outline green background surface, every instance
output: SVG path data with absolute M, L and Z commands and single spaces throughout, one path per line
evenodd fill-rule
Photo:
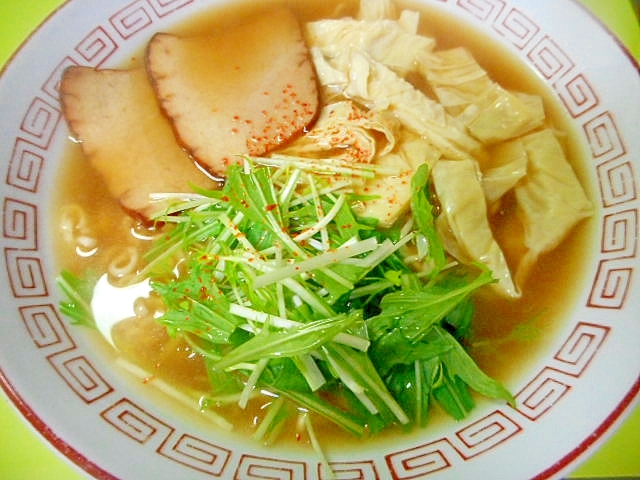
M 3 393 L 0 397 L 0 478 L 9 479 L 72 480 L 86 477 L 83 473 L 48 444 L 19 414 Z M 636 405 L 605 442 L 600 446 L 571 474 L 569 478 L 640 478 L 640 407 Z M 63 2 L 59 0 L 0 0 L 0 66 L 4 65 L 35 28 Z M 638 21 L 637 0 L 579 0 L 585 5 L 623 42 L 636 59 L 640 59 L 640 26 Z

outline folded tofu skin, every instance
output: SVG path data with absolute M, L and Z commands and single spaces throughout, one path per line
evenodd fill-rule
M 363 202 L 366 214 L 377 218 L 387 228 L 404 215 L 408 208 L 410 183 L 399 179 L 412 175 L 421 163 L 427 163 L 433 170 L 432 182 L 443 214 L 437 223 L 450 255 L 459 261 L 489 264 L 498 280 L 495 289 L 507 297 L 519 298 L 528 274 L 539 257 L 557 247 L 580 221 L 593 215 L 593 207 L 569 162 L 546 114 L 542 97 L 535 94 L 510 90 L 498 84 L 464 46 L 438 51 L 436 42 L 419 34 L 416 12 L 404 10 L 394 23 L 385 18 L 361 20 L 349 18 L 311 22 L 305 27 L 324 97 L 343 96 L 367 107 L 368 114 L 390 119 L 385 123 L 393 133 L 393 150 L 381 152 L 373 159 L 387 175 L 357 191 L 367 194 L 378 194 L 378 199 Z M 526 253 L 508 264 L 492 231 L 491 216 L 502 213 L 503 203 L 512 201 L 515 193 L 519 213 L 518 220 L 525 230 L 523 249 Z M 415 78 L 429 86 L 425 89 L 414 86 Z M 389 168 L 389 155 L 395 156 L 395 168 Z

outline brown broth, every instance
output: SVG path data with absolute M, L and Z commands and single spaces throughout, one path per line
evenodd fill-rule
M 509 385 L 516 381 L 530 362 L 542 353 L 574 304 L 582 283 L 587 262 L 593 252 L 594 221 L 586 221 L 577 227 L 560 247 L 540 260 L 529 277 L 520 300 L 507 300 L 486 293 L 477 297 L 477 314 L 469 347 L 473 356 L 488 373 Z M 419 6 L 412 2 L 401 2 L 399 6 L 416 8 L 422 12 L 422 32 L 436 38 L 438 49 L 462 46 L 468 48 L 492 77 L 507 88 L 542 95 L 551 125 L 566 134 L 562 139 L 568 157 L 591 198 L 595 198 L 593 187 L 586 180 L 586 154 L 559 103 L 552 93 L 532 71 L 511 53 L 460 21 L 429 7 Z M 88 268 L 103 272 L 118 246 L 132 244 L 144 250 L 148 242 L 133 238 L 130 232 L 135 224 L 109 195 L 103 182 L 84 159 L 77 145 L 71 145 L 60 173 L 60 186 L 54 205 L 54 221 L 58 219 L 61 206 L 71 203 L 81 204 L 90 216 L 91 233 L 101 242 L 97 253 L 89 257 L 77 256 L 75 250 L 55 235 L 59 266 L 79 274 Z M 203 367 L 182 344 L 161 343 L 157 340 L 148 342 L 149 348 L 142 354 L 135 354 L 135 348 L 125 348 L 124 356 L 129 360 L 182 387 L 190 389 L 203 389 Z M 175 33 L 196 34 L 231 26 L 249 13 L 276 3 L 265 1 L 259 3 L 249 1 L 205 13 L 175 28 Z M 357 2 L 291 2 L 287 2 L 303 21 L 354 13 Z M 248 411 L 238 413 L 236 408 L 220 407 L 220 412 L 231 417 L 239 414 L 250 419 L 259 419 L 263 414 L 263 401 L 252 403 Z M 499 239 L 516 235 L 517 226 L 495 219 L 493 226 Z M 321 422 L 317 427 L 321 438 L 332 437 L 348 443 L 348 435 L 334 430 L 328 423 Z M 255 420 L 238 422 L 240 434 L 245 435 L 254 428 Z M 290 437 L 295 443 L 300 441 L 293 425 Z M 134 61 L 139 63 L 142 55 L 137 55 Z

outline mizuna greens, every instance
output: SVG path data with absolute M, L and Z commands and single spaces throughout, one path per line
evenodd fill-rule
M 414 216 L 394 229 L 375 229 L 375 221 L 357 217 L 350 206 L 361 199 L 353 195 L 348 184 L 314 171 L 314 165 L 269 167 L 247 157 L 243 166 L 231 167 L 223 190 L 203 191 L 173 205 L 155 221 L 171 224 L 167 234 L 160 238 L 148 253 L 142 277 L 150 276 L 152 290 L 161 297 L 167 309 L 159 320 L 173 336 L 183 336 L 205 360 L 212 385 L 201 404 L 214 405 L 234 399 L 243 409 L 255 394 L 268 392 L 281 401 L 273 402 L 256 434 L 266 439 L 286 417 L 282 412 L 308 411 L 320 415 L 359 437 L 393 425 L 425 426 L 432 398 L 455 418 L 463 418 L 473 406 L 470 389 L 492 398 L 513 402 L 513 396 L 502 386 L 482 372 L 463 347 L 473 314 L 472 293 L 495 280 L 485 266 L 448 263 L 435 230 L 429 191 L 427 164 L 419 169 L 412 182 Z M 62 309 L 78 320 L 84 312 L 81 288 L 74 295 L 74 282 L 66 272 L 60 279 L 69 297 Z M 285 403 L 296 406 L 285 410 Z

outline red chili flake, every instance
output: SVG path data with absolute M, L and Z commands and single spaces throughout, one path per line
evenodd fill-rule
M 200 289 L 200 297 L 202 300 L 206 300 L 208 297 L 208 291 L 206 287 L 204 286 L 203 285 Z
M 265 210 L 268 211 L 272 211 L 276 209 L 277 208 L 277 204 L 273 203 L 275 204 L 269 204 L 265 206 Z
M 229 202 L 230 200 L 230 199 L 227 195 L 223 195 L 221 198 L 221 200 L 225 202 Z

